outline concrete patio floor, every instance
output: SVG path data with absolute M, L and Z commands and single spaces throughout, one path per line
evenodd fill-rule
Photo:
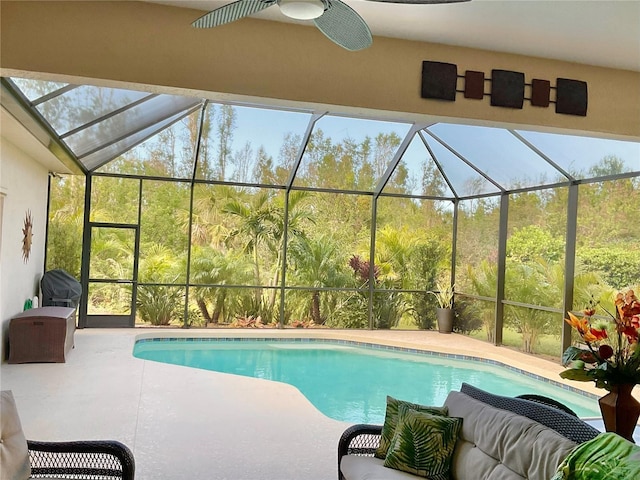
M 336 446 L 341 433 L 349 424 L 333 420 L 323 415 L 294 387 L 280 383 L 141 360 L 133 357 L 132 350 L 137 337 L 160 336 L 227 336 L 316 337 L 365 341 L 489 358 L 558 381 L 561 365 L 455 334 L 445 335 L 429 331 L 238 330 L 217 330 L 139 329 L 92 329 L 76 330 L 75 349 L 69 353 L 67 363 L 2 365 L 0 369 L 1 389 L 13 391 L 27 439 L 39 440 L 116 439 L 128 445 L 135 454 L 137 480 L 151 480 L 205 478 L 211 480 L 271 479 L 276 480 L 333 480 L 337 478 Z M 588 384 L 566 383 L 602 395 Z

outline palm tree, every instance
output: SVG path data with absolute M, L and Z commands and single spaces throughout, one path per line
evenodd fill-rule
M 252 267 L 248 265 L 244 258 L 229 253 L 225 254 L 210 247 L 194 247 L 192 252 L 191 269 L 191 283 L 203 285 L 224 285 L 231 284 L 240 285 L 248 282 Z M 230 292 L 228 288 L 216 286 L 218 287 L 203 287 L 195 289 L 195 299 L 199 309 L 206 323 L 218 324 L 228 308 L 227 302 Z M 209 304 L 213 308 L 210 314 L 209 310 Z M 227 312 L 230 315 L 235 312 Z
M 223 248 L 225 239 L 229 237 L 229 226 L 224 223 L 224 216 L 220 210 L 220 205 L 223 205 L 238 194 L 236 190 L 231 187 L 223 185 L 209 186 L 197 185 L 194 191 L 194 206 L 192 216 L 192 229 L 191 240 L 194 245 L 208 245 L 214 248 Z M 184 233 L 188 231 L 190 219 L 188 211 L 182 211 L 178 213 L 178 221 Z
M 556 292 L 554 288 L 549 286 L 541 269 L 534 266 L 519 263 L 514 265 L 509 265 L 506 270 L 505 288 L 505 296 L 510 300 L 537 305 L 552 305 L 556 300 Z M 549 329 L 553 316 L 549 312 L 532 308 L 507 306 L 506 311 L 506 322 L 522 334 L 522 348 L 525 353 L 532 353 L 538 341 L 540 335 Z
M 292 243 L 289 250 L 291 257 L 291 279 L 297 285 L 311 287 L 311 296 L 309 308 L 309 314 L 314 323 L 320 325 L 324 324 L 328 318 L 322 314 L 321 301 L 321 288 L 332 287 L 341 287 L 348 284 L 351 277 L 340 269 L 340 265 L 347 264 L 338 244 L 329 237 L 324 236 L 314 239 L 310 239 L 300 236 Z
M 472 265 L 468 265 L 467 270 L 467 275 L 475 292 L 479 295 L 484 297 L 495 298 L 497 290 L 497 266 L 484 259 L 475 269 Z M 495 339 L 495 308 L 492 304 L 491 308 L 485 307 L 481 308 L 480 313 L 482 321 L 487 337 L 488 342 L 493 343 Z
M 272 264 L 272 270 L 270 286 L 275 287 L 279 284 L 284 250 L 284 230 L 288 228 L 289 242 L 305 236 L 304 229 L 305 223 L 312 223 L 311 210 L 305 207 L 304 201 L 311 194 L 301 191 L 290 192 L 287 222 L 285 226 L 285 208 L 271 192 L 265 190 L 253 196 L 249 202 L 237 198 L 227 203 L 223 208 L 223 212 L 237 217 L 239 221 L 237 227 L 230 232 L 230 238 L 241 238 L 243 250 L 251 252 L 254 266 L 254 280 L 256 285 L 263 285 L 260 264 L 260 254 L 268 253 L 276 260 Z M 268 310 L 272 310 L 275 303 L 276 289 L 272 289 Z M 256 289 L 256 302 L 261 295 L 261 291 Z
M 147 285 L 138 287 L 137 296 L 137 311 L 143 321 L 156 325 L 168 325 L 174 316 L 178 314 L 181 299 L 184 306 L 184 288 L 161 285 Z M 142 283 L 173 284 L 179 277 L 177 262 L 170 249 L 162 245 L 152 244 L 142 248 L 145 253 L 140 259 L 139 266 L 139 278 Z
M 254 267 L 254 280 L 257 285 L 262 285 L 260 265 L 260 247 L 266 245 L 270 251 L 274 251 L 274 241 L 277 236 L 276 221 L 272 199 L 273 193 L 267 190 L 263 190 L 251 197 L 250 202 L 245 202 L 237 198 L 226 203 L 222 209 L 223 213 L 238 217 L 239 225 L 229 233 L 230 238 L 239 237 L 243 243 L 243 250 L 251 253 Z
M 276 256 L 276 260 L 272 274 L 272 280 L 271 285 L 275 286 L 279 285 L 283 259 L 285 248 L 285 238 L 284 233 L 286 227 L 287 231 L 289 244 L 293 245 L 298 241 L 304 241 L 307 239 L 304 227 L 308 224 L 315 224 L 311 210 L 305 201 L 310 197 L 310 193 L 306 191 L 293 191 L 289 194 L 288 207 L 288 215 L 285 220 L 285 211 L 284 204 L 280 204 L 277 201 L 273 211 L 274 225 L 274 252 Z M 275 301 L 276 290 L 272 289 L 269 307 L 273 308 Z

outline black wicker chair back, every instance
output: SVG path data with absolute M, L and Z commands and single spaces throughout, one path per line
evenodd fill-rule
M 104 440 L 61 442 L 44 442 L 27 440 L 31 467 L 31 478 L 89 479 L 122 480 L 134 480 L 135 472 L 135 463 L 133 455 L 129 448 L 118 441 Z
M 524 395 L 519 395 L 515 398 L 520 398 L 556 408 L 557 408 L 573 416 L 578 417 L 578 415 L 570 408 L 558 401 L 554 399 L 548 397 L 535 394 L 522 394 Z

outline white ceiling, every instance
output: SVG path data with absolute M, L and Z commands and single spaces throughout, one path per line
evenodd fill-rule
M 343 0 L 365 19 L 374 35 L 485 49 L 575 62 L 592 65 L 640 71 L 640 0 L 473 0 L 467 3 L 428 5 L 416 5 L 385 3 L 366 0 Z M 148 1 L 209 11 L 230 2 L 226 0 L 146 0 Z M 278 6 L 271 6 L 253 17 L 286 22 L 293 22 L 280 13 Z

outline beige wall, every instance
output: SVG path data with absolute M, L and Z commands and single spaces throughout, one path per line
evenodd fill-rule
M 429 122 L 436 120 L 463 119 L 467 123 L 494 123 L 509 126 L 534 126 L 538 129 L 555 129 L 640 139 L 640 73 L 470 49 L 376 37 L 371 48 L 358 52 L 348 52 L 330 42 L 314 27 L 247 19 L 213 29 L 197 30 L 189 25 L 201 12 L 159 5 L 134 2 L 34 2 L 2 0 L 1 5 L 1 65 L 3 74 L 34 74 L 40 78 L 70 79 L 78 76 L 91 83 L 111 85 L 121 82 L 195 91 L 214 99 L 247 99 L 284 105 L 338 106 L 338 110 L 401 119 Z M 522 110 L 490 107 L 488 96 L 482 101 L 464 99 L 460 93 L 455 103 L 420 99 L 421 65 L 424 59 L 458 64 L 459 75 L 468 69 L 484 71 L 488 77 L 492 69 L 522 71 L 529 83 L 533 78 L 550 79 L 553 85 L 557 77 L 577 79 L 588 82 L 589 104 L 587 117 L 555 114 L 554 108 L 537 108 L 526 104 Z
M 5 358 L 8 325 L 12 316 L 22 311 L 25 301 L 39 293 L 39 282 L 44 271 L 45 240 L 48 175 L 47 169 L 12 143 L 5 136 L 0 136 L 0 190 L 4 195 L 2 210 L 2 241 L 0 245 L 0 317 L 2 336 L 0 347 L 0 362 Z M 33 223 L 33 243 L 28 262 L 23 261 L 22 244 L 25 213 L 30 210 Z

